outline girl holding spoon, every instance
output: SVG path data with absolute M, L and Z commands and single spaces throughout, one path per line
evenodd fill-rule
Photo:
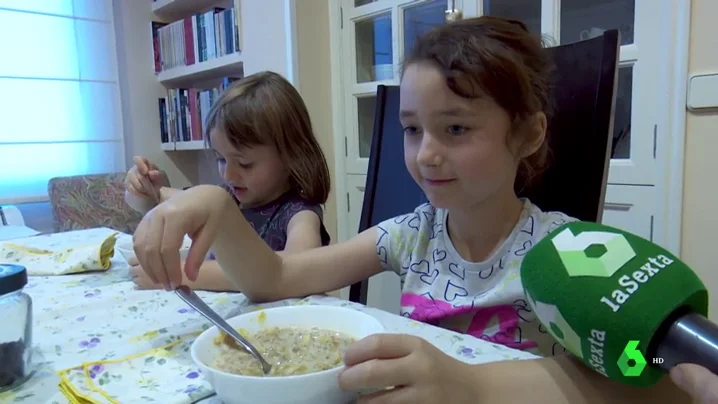
M 322 221 L 323 215 L 322 205 L 326 202 L 330 188 L 330 177 L 325 157 L 314 135 L 308 111 L 298 92 L 288 81 L 276 73 L 264 72 L 248 76 L 232 84 L 219 98 L 208 113 L 206 124 L 206 135 L 216 160 L 219 173 L 224 182 L 222 186 L 240 208 L 252 227 L 273 251 L 297 252 L 327 245 L 330 240 Z M 182 190 L 170 188 L 159 168 L 143 157 L 135 157 L 135 165 L 128 171 L 126 179 L 126 201 L 135 210 L 145 213 Z M 192 289 L 222 291 L 237 289 L 227 279 L 216 261 L 207 259 L 202 265 L 202 275 L 194 281 L 184 280 Z M 141 288 L 158 288 L 163 286 L 152 281 L 137 263 L 133 262 L 132 272 L 135 283 Z

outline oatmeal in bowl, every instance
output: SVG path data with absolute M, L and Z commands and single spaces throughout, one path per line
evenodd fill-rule
M 229 404 L 260 403 L 264 404 L 295 403 L 299 404 L 350 403 L 357 395 L 341 391 L 338 385 L 338 377 L 343 367 L 342 361 L 344 352 L 350 344 L 370 335 L 384 332 L 383 325 L 372 316 L 350 308 L 315 305 L 302 305 L 275 308 L 248 313 L 227 320 L 227 322 L 254 345 L 272 366 L 272 371 L 265 376 L 257 360 L 243 350 L 233 339 L 214 327 L 203 332 L 192 345 L 191 352 L 193 359 L 223 402 Z

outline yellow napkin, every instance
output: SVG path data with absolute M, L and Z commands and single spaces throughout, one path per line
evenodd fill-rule
M 190 357 L 189 348 L 194 338 L 178 340 L 166 346 L 121 359 L 85 363 L 77 367 L 58 371 L 61 381 L 58 388 L 72 404 L 110 404 L 152 402 L 167 404 L 189 404 L 214 394 L 210 385 L 202 376 Z
M 114 254 L 114 248 L 118 232 L 106 236 L 102 241 L 90 242 L 86 241 L 79 245 L 71 246 L 54 244 L 46 241 L 44 236 L 19 239 L 4 242 L 0 242 L 0 262 L 7 263 L 15 263 L 25 266 L 29 275 L 34 276 L 62 275 L 92 271 L 106 270 L 110 268 L 111 258 Z

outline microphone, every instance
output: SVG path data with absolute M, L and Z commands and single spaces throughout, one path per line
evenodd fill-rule
M 673 366 L 682 363 L 694 363 L 705 367 L 718 375 L 718 327 L 706 318 L 708 309 L 708 293 L 703 283 L 692 270 L 667 250 L 641 237 L 612 227 L 590 222 L 572 222 L 557 228 L 533 247 L 524 258 L 520 270 L 522 283 L 530 306 L 543 326 L 564 348 L 598 373 L 625 384 L 646 387 L 656 384 Z

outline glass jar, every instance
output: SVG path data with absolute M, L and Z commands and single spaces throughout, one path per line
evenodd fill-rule
M 13 388 L 25 382 L 31 374 L 32 321 L 32 299 L 22 291 L 28 280 L 26 268 L 20 265 L 0 263 L 0 317 L 2 324 L 0 324 L 0 392 Z

